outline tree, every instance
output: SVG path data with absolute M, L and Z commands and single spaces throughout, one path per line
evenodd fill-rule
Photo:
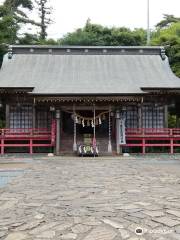
M 180 76 L 180 20 L 179 22 L 173 23 L 168 27 L 160 29 L 158 29 L 153 33 L 152 38 L 151 44 L 154 45 L 160 45 L 165 46 L 167 55 L 168 55 L 172 70 L 179 78 Z
M 1 6 L 4 8 L 4 12 L 6 16 L 11 16 L 16 20 L 18 24 L 26 24 L 28 23 L 39 26 L 39 23 L 35 22 L 34 20 L 30 19 L 29 18 L 25 12 L 25 10 L 33 11 L 33 5 L 32 0 L 5 0 L 4 4 Z
M 4 5 L 0 5 L 0 43 L 3 42 L 11 44 L 15 43 L 18 38 L 18 32 L 22 26 L 22 25 L 30 23 L 31 24 L 38 26 L 40 26 L 41 25 L 28 17 L 26 11 L 32 11 L 33 7 L 33 4 L 31 0 L 5 0 L 3 4 Z
M 129 29 L 124 27 L 116 28 L 114 27 L 110 28 L 106 27 L 96 24 L 92 24 L 89 19 L 88 19 L 84 27 L 76 30 L 75 32 L 69 33 L 59 40 L 59 43 L 63 45 L 86 45 L 84 46 L 92 45 L 90 46 L 95 45 L 95 46 L 100 45 L 105 45 L 103 46 L 110 45 L 108 46 L 127 45 L 131 46 L 136 45 L 144 45 L 146 40 L 146 34 L 145 30 L 141 29 L 137 29 L 133 31 Z
M 31 20 L 30 20 L 25 12 L 26 10 L 30 11 L 33 9 L 33 5 L 31 0 L 5 0 L 3 4 L 1 5 L 0 6 L 0 66 L 2 59 L 3 55 L 6 51 L 7 50 L 6 45 L 16 43 L 18 39 L 18 32 L 22 26 L 23 25 L 29 23 L 34 24 L 38 24 Z
M 157 24 L 156 27 L 161 29 L 164 28 L 168 27 L 173 23 L 175 23 L 180 22 L 180 18 L 175 17 L 174 15 L 164 14 L 164 18 L 163 16 L 164 19 Z
M 35 0 L 35 2 L 36 2 L 39 15 L 40 21 L 40 29 L 41 27 L 40 35 L 40 39 L 45 40 L 47 36 L 47 29 L 48 25 L 52 23 L 52 21 L 50 17 L 49 17 L 51 13 L 52 8 L 49 5 L 49 0 Z

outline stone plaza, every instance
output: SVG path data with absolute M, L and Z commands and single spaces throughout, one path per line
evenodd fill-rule
M 134 240 L 143 239 L 152 240 L 163 240 L 167 239 L 172 240 L 176 240 L 180 239 L 180 156 L 162 156 L 157 156 L 136 157 L 94 158 L 56 157 L 47 157 L 39 156 L 31 158 L 32 157 L 4 157 L 0 159 L 0 167 L 1 171 L 11 169 L 23 169 L 23 173 L 12 179 L 10 183 L 0 189 L 0 239 L 7 240 L 43 240 L 50 239 L 59 240 L 63 239 L 70 240 L 119 240 L 123 239 Z

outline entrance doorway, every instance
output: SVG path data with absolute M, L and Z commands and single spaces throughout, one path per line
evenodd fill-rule
M 62 120 L 61 145 L 61 149 L 66 152 L 73 152 L 74 131 L 76 131 L 76 140 L 77 146 L 84 144 L 91 144 L 93 143 L 94 131 L 93 111 L 91 110 L 84 110 L 82 111 L 76 111 L 76 123 L 74 126 L 74 118 L 72 113 L 64 112 L 62 112 Z M 108 147 L 109 126 L 108 111 L 98 110 L 96 112 L 95 126 L 96 138 L 96 142 L 100 150 L 105 151 L 107 151 Z

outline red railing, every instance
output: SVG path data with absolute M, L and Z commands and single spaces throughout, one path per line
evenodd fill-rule
M 126 147 L 141 147 L 142 149 L 142 153 L 145 154 L 146 152 L 146 148 L 149 147 L 169 147 L 169 151 L 172 155 L 174 152 L 174 148 L 176 147 L 180 147 L 180 128 L 173 129 L 167 128 L 161 128 L 157 129 L 153 128 L 141 128 L 137 129 L 126 129 L 126 136 L 127 142 Z
M 5 153 L 5 149 L 8 147 L 20 148 L 25 147 L 29 148 L 29 153 L 33 155 L 33 148 L 36 147 L 52 147 L 55 145 L 56 127 L 55 120 L 54 122 L 53 120 L 52 125 L 50 130 L 42 128 L 40 129 L 0 129 L 0 153 L 3 154 Z

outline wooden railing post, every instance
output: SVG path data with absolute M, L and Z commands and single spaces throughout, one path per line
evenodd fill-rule
M 55 144 L 55 142 L 56 138 L 55 140 L 56 136 L 56 124 L 55 120 L 52 121 L 51 130 L 51 145 L 54 146 Z
M 33 134 L 33 129 L 31 129 L 30 132 L 30 153 L 32 156 L 33 152 L 33 138 L 32 140 Z
M 145 142 L 146 144 L 145 135 L 145 130 L 143 127 L 142 132 L 142 154 L 145 154 L 146 153 L 146 149 Z
M 173 129 L 170 129 L 170 154 L 174 154 L 174 144 L 173 133 Z
M 1 136 L 1 155 L 4 155 L 4 129 L 2 129 Z
M 145 144 L 146 142 L 144 137 L 142 140 L 142 154 L 145 154 L 146 152 L 146 148 Z

